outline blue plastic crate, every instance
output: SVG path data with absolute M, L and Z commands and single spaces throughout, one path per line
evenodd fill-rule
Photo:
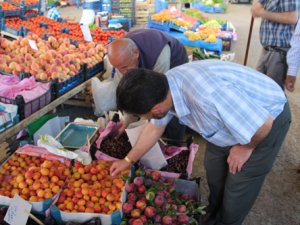
M 58 82 L 58 80 L 54 80 L 53 82 L 52 91 L 52 98 L 54 99 L 59 97 L 80 84 L 84 82 L 85 78 L 85 70 L 83 69 L 81 69 L 78 73 L 67 79 L 61 82 Z
M 1 24 L 1 30 L 6 32 L 15 36 L 23 36 L 23 28 L 21 25 L 19 30 L 6 26 L 4 20 L 2 20 L 1 22 L 2 26 Z
M 1 5 L 0 7 L 0 18 L 11 16 L 20 16 L 21 14 L 21 9 L 15 10 L 7 10 L 3 11 Z
M 102 1 L 97 1 L 95 2 L 84 2 L 82 5 L 83 9 L 92 9 L 96 11 L 101 11 L 101 5 L 102 7 L 101 2 Z
M 212 6 L 208 6 L 201 4 L 203 3 L 196 2 L 192 2 L 192 7 L 207 13 L 223 13 L 223 9 L 216 7 Z
M 147 26 L 150 28 L 159 30 L 169 32 L 170 30 L 169 22 L 168 21 L 164 22 L 160 22 L 154 21 L 149 18 Z
M 104 69 L 104 65 L 103 61 L 102 61 L 98 63 L 91 68 L 87 68 L 87 71 L 85 80 L 89 79 L 99 73 L 103 71 Z
M 183 27 L 177 25 L 172 22 L 169 22 L 169 26 L 171 30 L 175 30 L 183 33 L 188 30 L 187 28 Z

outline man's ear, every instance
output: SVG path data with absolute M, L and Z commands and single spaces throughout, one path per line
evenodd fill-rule
M 139 51 L 137 47 L 135 47 L 133 51 L 133 55 L 134 59 L 138 59 L 139 55 Z
M 160 113 L 163 111 L 162 108 L 163 110 L 162 105 L 164 103 L 160 102 L 162 103 L 159 103 L 152 107 L 154 108 L 151 109 L 151 113 L 157 113 L 155 114 Z

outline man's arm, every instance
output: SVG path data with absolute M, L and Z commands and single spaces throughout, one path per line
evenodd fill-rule
M 298 10 L 286 12 L 273 12 L 265 10 L 261 4 L 262 3 L 256 2 L 254 2 L 251 9 L 252 15 L 254 17 L 260 17 L 267 20 L 278 23 L 285 24 L 295 25 L 297 23 L 298 17 Z
M 142 156 L 150 150 L 161 136 L 165 130 L 165 126 L 156 126 L 151 123 L 148 123 L 143 130 L 140 135 L 136 144 L 131 150 L 128 154 L 127 157 L 131 162 L 135 162 L 139 160 Z M 110 169 L 110 173 L 113 177 L 114 176 L 118 174 L 122 171 L 130 167 L 131 163 L 124 159 L 123 160 L 119 160 L 113 163 Z
M 229 171 L 234 174 L 237 172 L 240 172 L 242 167 L 245 163 L 250 157 L 253 151 L 256 147 L 269 133 L 272 127 L 273 123 L 273 119 L 270 115 L 265 123 L 258 129 L 251 139 L 250 143 L 249 143 L 245 145 L 240 145 L 240 144 L 233 146 L 230 150 L 229 157 L 228 155 L 227 162 L 229 166 Z
M 300 66 L 300 20 L 297 25 L 291 40 L 291 47 L 288 52 L 287 55 L 287 63 L 288 65 L 287 78 L 285 82 L 286 89 L 291 92 L 294 91 L 294 86 L 296 81 L 296 77 Z

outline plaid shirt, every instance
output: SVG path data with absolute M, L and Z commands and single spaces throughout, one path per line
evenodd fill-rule
M 239 143 L 244 144 L 249 143 L 252 137 L 256 132 L 264 123 L 270 115 L 275 118 L 281 113 L 287 100 L 281 88 L 270 78 L 250 68 L 237 64 L 215 60 L 203 60 L 182 65 L 171 70 L 166 73 L 174 106 L 174 110 L 169 111 L 165 117 L 159 120 L 152 119 L 151 121 L 154 125 L 161 126 L 165 125 L 175 116 L 179 118 L 180 123 L 186 125 L 203 136 L 208 141 L 219 146 L 231 146 Z
M 51 8 L 48 12 L 47 17 L 52 18 L 50 19 L 57 20 L 59 18 L 61 18 L 61 14 L 60 13 L 56 7 Z
M 287 54 L 287 58 L 288 70 L 287 74 L 293 76 L 297 76 L 297 73 L 300 67 L 300 20 L 299 20 L 291 40 L 291 47 L 288 52 Z
M 282 24 L 274 22 L 264 19 L 262 19 L 260 30 L 260 41 L 263 46 L 274 46 L 284 48 L 290 48 L 290 42 L 295 25 Z M 298 10 L 298 0 L 260 0 L 261 4 L 263 5 L 265 10 L 278 13 L 283 12 L 287 12 L 294 11 Z

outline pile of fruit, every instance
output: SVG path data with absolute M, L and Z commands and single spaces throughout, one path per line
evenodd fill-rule
M 27 28 L 30 32 L 34 32 L 36 34 L 41 38 L 42 38 L 44 34 L 50 35 L 59 38 L 63 37 L 64 38 L 70 38 L 75 41 L 79 42 L 83 42 L 83 35 L 79 23 L 71 22 L 60 22 L 51 19 L 44 16 L 40 16 L 33 17 L 26 20 L 22 20 L 18 17 L 11 17 L 5 19 L 5 26 L 11 27 L 15 29 L 19 29 L 21 25 L 25 28 Z M 94 42 L 101 44 L 107 44 L 109 40 L 109 37 L 113 37 L 117 39 L 122 37 L 126 34 L 124 30 L 116 31 L 104 31 L 98 28 L 91 31 L 93 38 Z M 41 27 L 41 23 L 45 25 L 44 27 Z M 63 29 L 68 31 L 62 32 Z
M 107 138 L 105 139 L 101 142 L 100 151 L 110 156 L 118 159 L 122 159 L 125 158 L 125 157 L 131 149 L 132 147 L 129 141 L 128 137 L 126 133 L 124 133 L 118 138 Z
M 196 32 L 191 31 L 187 31 L 184 33 L 188 38 L 191 42 L 192 41 L 202 40 L 206 42 L 213 43 L 217 41 L 217 34 L 220 29 L 213 28 L 205 25 L 200 25 Z
M 161 224 L 165 225 L 178 224 L 198 224 L 196 220 L 193 217 L 197 214 L 204 214 L 203 207 L 200 207 L 197 201 L 186 194 L 176 192 L 174 188 L 174 180 L 161 177 L 160 172 L 147 170 L 145 171 L 137 170 L 131 183 L 126 184 L 125 189 L 128 193 L 126 203 L 123 204 L 123 219 L 121 224 L 137 225 L 148 224 Z
M 35 10 L 27 10 L 24 15 L 26 16 L 29 15 L 35 14 L 39 13 Z
M 16 194 L 20 195 L 24 200 L 28 200 L 32 202 L 40 202 L 46 199 L 51 198 L 58 193 L 64 184 L 65 180 L 69 176 L 70 172 L 69 168 L 64 164 L 56 160 L 46 160 L 42 158 L 34 156 L 30 156 L 25 154 L 21 154 L 15 153 L 9 160 L 4 163 L 0 169 L 0 195 L 5 196 L 12 198 Z
M 20 10 L 20 8 L 11 4 L 7 2 L 0 2 L 0 6 L 1 6 L 3 11 Z
M 165 11 L 158 13 L 151 16 L 151 19 L 155 21 L 162 22 L 169 21 L 173 19 L 173 17 L 168 11 Z
M 182 152 L 167 160 L 168 165 L 162 168 L 161 171 L 173 172 L 178 173 L 186 173 L 187 165 L 188 167 L 189 153 L 190 155 L 189 151 L 182 151 Z
M 0 39 L 0 70 L 11 74 L 18 75 L 22 72 L 27 72 L 34 76 L 37 80 L 48 81 L 52 78 L 62 81 L 78 73 L 81 68 L 81 65 L 86 64 L 90 68 L 102 61 L 105 51 L 106 51 L 102 45 L 92 42 L 79 44 L 78 48 L 74 45 L 70 44 L 70 40 L 67 38 L 57 38 L 50 36 L 47 41 L 44 41 L 35 34 L 29 34 L 27 38 L 23 38 L 19 37 L 18 39 L 11 42 L 3 38 Z M 37 51 L 30 47 L 28 40 L 36 41 Z
M 190 29 L 188 28 L 192 28 L 192 24 L 191 23 L 181 19 L 175 19 L 171 20 L 175 25 L 187 28 Z
M 37 0 L 24 0 L 24 4 L 27 5 L 39 4 L 39 1 Z M 17 3 L 15 4 L 21 5 L 22 4 L 22 0 L 9 0 L 12 2 Z
M 111 177 L 109 173 L 111 162 L 99 160 L 97 161 L 93 161 L 90 165 L 85 166 L 80 163 L 76 162 L 72 170 L 72 175 L 70 179 L 69 178 L 60 196 L 57 204 L 59 209 L 65 212 L 84 212 L 95 213 L 112 214 L 113 212 L 122 208 L 121 199 L 121 195 L 124 189 L 125 182 L 123 180 L 121 176 Z M 128 174 L 128 171 L 122 174 Z

